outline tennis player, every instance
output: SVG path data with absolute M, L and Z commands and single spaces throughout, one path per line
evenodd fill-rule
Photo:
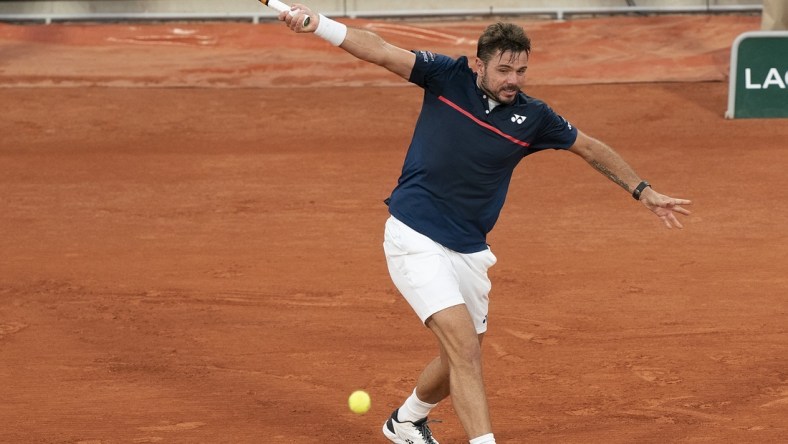
M 311 32 L 360 59 L 381 66 L 424 89 L 423 104 L 397 185 L 387 201 L 390 216 L 385 225 L 384 249 L 391 278 L 408 303 L 437 340 L 437 356 L 424 368 L 411 395 L 385 422 L 381 431 L 392 442 L 402 444 L 437 444 L 426 418 L 437 403 L 451 395 L 452 403 L 471 444 L 495 444 L 482 374 L 481 343 L 488 326 L 488 296 L 491 286 L 487 271 L 497 261 L 485 240 L 501 212 L 514 168 L 527 156 L 546 149 L 564 150 L 579 156 L 661 219 L 665 226 L 683 228 L 676 215 L 689 215 L 690 201 L 659 194 L 608 145 L 583 133 L 543 102 L 523 93 L 531 46 L 530 39 L 519 25 L 495 22 L 479 37 L 476 56 L 470 64 L 466 57 L 452 58 L 425 50 L 409 51 L 392 45 L 370 30 L 348 27 L 296 3 L 293 16 L 283 11 L 278 17 L 296 32 Z M 304 14 L 310 16 L 310 25 L 303 26 Z

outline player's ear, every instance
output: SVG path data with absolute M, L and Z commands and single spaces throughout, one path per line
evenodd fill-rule
M 475 61 L 476 71 L 478 73 L 480 73 L 484 66 L 484 62 L 478 57 L 475 57 Z

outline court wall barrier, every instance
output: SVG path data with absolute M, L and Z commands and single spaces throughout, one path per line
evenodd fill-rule
M 329 16 L 350 17 L 407 17 L 501 15 L 543 15 L 559 19 L 591 14 L 689 13 L 722 12 L 762 12 L 762 0 L 498 0 L 494 1 L 462 0 L 451 1 L 443 0 L 429 2 L 406 0 L 313 0 L 306 3 Z M 0 0 L 0 21 L 23 21 L 32 20 L 44 22 L 78 20 L 136 20 L 220 19 L 251 20 L 255 22 L 262 20 L 273 20 L 276 15 L 274 11 L 264 7 L 257 0 L 226 0 L 219 2 L 212 0 L 47 0 L 8 1 Z

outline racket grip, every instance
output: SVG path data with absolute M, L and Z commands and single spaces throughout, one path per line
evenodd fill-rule
M 296 14 L 296 11 L 291 10 L 288 5 L 279 0 L 271 0 L 263 1 L 265 0 L 260 0 L 261 2 L 274 9 L 280 12 L 287 11 L 291 17 Z M 310 16 L 305 16 L 303 21 L 302 26 L 308 26 L 311 20 Z

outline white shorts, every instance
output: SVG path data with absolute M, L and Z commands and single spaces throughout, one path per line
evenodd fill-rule
M 467 307 L 475 326 L 477 333 L 484 333 L 487 329 L 487 318 L 491 285 L 487 273 L 488 269 L 496 263 L 496 258 L 489 248 L 480 252 L 465 254 L 448 249 L 412 229 L 392 216 L 386 221 L 383 245 L 391 278 L 398 289 L 424 324 L 433 314 L 450 307 L 463 304 Z

